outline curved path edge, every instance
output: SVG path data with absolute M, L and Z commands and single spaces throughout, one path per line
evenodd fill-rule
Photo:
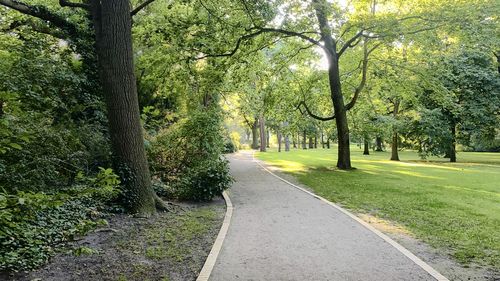
M 441 274 L 436 270 L 398 243 L 385 234 L 376 229 L 368 223 L 364 221 L 350 212 L 336 204 L 320 196 L 297 185 L 296 185 L 277 175 L 270 170 L 264 165 L 261 163 L 264 162 L 255 158 L 255 153 L 253 150 L 252 155 L 253 161 L 259 165 L 262 168 L 273 176 L 286 183 L 287 184 L 308 194 L 315 198 L 320 200 L 338 210 L 357 222 L 366 228 L 391 245 L 408 258 L 424 270 L 438 281 L 450 281 L 446 277 Z
M 224 219 L 220 230 L 210 252 L 196 280 L 197 281 L 208 281 L 216 262 L 218 256 L 221 250 L 223 243 L 228 231 L 233 211 L 233 206 L 228 194 L 225 190 L 222 194 L 226 204 L 226 211 Z

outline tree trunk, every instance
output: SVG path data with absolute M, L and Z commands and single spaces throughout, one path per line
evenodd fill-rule
M 269 148 L 270 148 L 270 132 L 268 129 L 266 132 L 266 147 Z
M 395 126 L 393 126 L 393 132 L 391 148 L 391 158 L 390 160 L 396 161 L 400 161 L 398 151 L 398 144 L 399 138 L 397 130 Z M 396 120 L 397 117 L 399 112 L 399 108 L 400 102 L 399 100 L 395 102 L 394 103 L 394 110 L 393 115 Z
M 134 72 L 131 27 L 130 5 L 128 0 L 107 0 L 99 4 L 97 0 L 93 5 L 93 15 L 96 38 L 96 45 L 99 61 L 100 75 L 106 102 L 109 126 L 109 130 L 114 157 L 114 169 L 120 176 L 125 188 L 125 194 L 130 212 L 143 216 L 150 216 L 156 212 L 155 202 L 156 198 L 152 187 L 150 174 L 145 152 L 139 108 L 135 76 Z
M 399 139 L 398 134 L 395 130 L 393 133 L 392 139 L 391 150 L 391 158 L 390 160 L 396 161 L 400 161 L 398 151 L 398 141 Z
M 317 149 L 318 142 L 317 135 L 315 135 L 314 140 L 314 148 Z
M 278 152 L 281 152 L 282 136 L 280 131 L 278 131 L 277 134 L 278 148 Z
M 454 122 L 451 127 L 452 141 L 451 140 L 450 151 L 450 162 L 457 162 L 456 153 L 456 125 Z
M 258 138 L 259 123 L 257 117 L 252 125 L 252 143 L 251 147 L 252 149 L 256 149 L 259 147 Z
M 261 115 L 259 119 L 260 129 L 260 151 L 262 152 L 266 152 L 266 139 L 267 139 L 266 135 L 265 124 L 265 118 Z
M 383 151 L 382 144 L 383 146 L 382 142 L 382 138 L 379 136 L 377 136 L 376 139 L 376 151 L 381 152 Z
M 293 148 L 297 149 L 295 148 L 297 148 L 297 144 L 296 140 L 295 135 L 292 134 L 292 142 Z
M 313 149 L 314 148 L 313 139 L 312 137 L 309 137 L 308 141 L 308 145 L 309 149 Z
M 327 139 L 326 145 L 327 149 L 330 149 L 330 139 L 328 136 Z
M 325 148 L 324 135 L 322 130 L 321 132 L 321 139 L 320 139 L 323 150 Z
M 369 152 L 369 142 L 368 137 L 364 137 L 364 150 L 363 155 L 367 155 L 371 154 Z
M 285 140 L 285 150 L 286 152 L 290 151 L 290 141 L 288 133 L 287 136 L 286 134 L 284 138 Z
M 307 149 L 306 142 L 307 142 L 306 137 L 306 132 L 304 129 L 303 134 L 302 147 L 303 149 Z
M 338 152 L 337 167 L 340 169 L 351 169 L 350 148 L 349 132 L 347 116 L 341 85 L 339 65 L 336 43 L 332 36 L 332 32 L 324 8 L 328 3 L 324 0 L 313 0 L 314 7 L 320 28 L 320 33 L 324 43 L 325 53 L 329 63 L 328 75 L 331 98 L 336 118 L 335 118 L 338 136 Z

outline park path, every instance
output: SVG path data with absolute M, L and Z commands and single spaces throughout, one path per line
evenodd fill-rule
M 395 248 L 378 236 L 345 214 L 313 196 L 291 186 L 270 174 L 254 161 L 251 152 L 241 152 L 230 157 L 231 169 L 235 182 L 229 192 L 234 208 L 230 226 L 210 278 L 211 281 L 225 281 L 248 280 L 262 281 L 269 280 L 298 280 L 302 281 L 317 280 L 437 280 Z

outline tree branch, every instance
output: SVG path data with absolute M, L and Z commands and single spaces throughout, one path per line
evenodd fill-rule
M 368 62 L 368 58 L 371 53 L 377 48 L 383 44 L 381 43 L 377 44 L 370 49 L 367 48 L 366 42 L 365 41 L 364 52 L 364 53 L 362 65 L 362 78 L 359 85 L 355 88 L 354 94 L 351 100 L 346 106 L 346 110 L 350 110 L 355 104 L 359 96 L 359 95 L 363 89 L 365 87 L 367 78 Z
M 307 114 L 311 117 L 318 120 L 323 121 L 328 121 L 333 120 L 337 117 L 335 115 L 328 117 L 322 117 L 314 114 L 309 108 L 305 102 L 306 101 L 301 101 L 297 107 L 301 113 L 302 115 L 303 113 L 301 109 L 301 105 L 303 105 L 306 110 Z
M 135 15 L 144 8 L 156 0 L 147 0 L 141 4 L 131 11 L 131 16 L 134 16 Z
M 42 20 L 47 21 L 52 25 L 68 33 L 69 37 L 76 37 L 78 34 L 78 30 L 76 26 L 69 22 L 63 17 L 50 11 L 46 7 L 39 5 L 28 5 L 22 2 L 15 0 L 0 0 L 0 5 L 2 5 L 17 11 L 23 14 L 32 16 Z
M 61 7 L 65 7 L 80 8 L 87 10 L 89 10 L 90 9 L 90 5 L 83 3 L 76 3 L 70 2 L 66 0 L 59 0 L 59 3 Z
M 342 47 L 338 53 L 337 56 L 339 57 L 349 48 L 351 48 L 359 44 L 360 40 L 357 39 L 359 39 L 363 34 L 364 30 L 362 30 L 358 32 L 358 33 L 348 40 L 346 42 Z M 357 42 L 356 41 L 356 40 L 359 40 Z

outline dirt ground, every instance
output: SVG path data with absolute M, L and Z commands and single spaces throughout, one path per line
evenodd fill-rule
M 155 280 L 168 281 L 174 281 L 195 280 L 205 261 L 221 226 L 225 212 L 225 203 L 221 198 L 205 204 L 184 204 L 173 212 L 161 213 L 154 217 L 149 219 L 134 218 L 126 215 L 114 215 L 107 218 L 108 226 L 97 230 L 79 240 L 72 243 L 64 251 L 52 258 L 49 264 L 36 271 L 20 273 L 8 276 L 0 276 L 1 280 L 61 281 L 76 280 L 106 280 L 121 281 L 132 280 L 151 281 Z

